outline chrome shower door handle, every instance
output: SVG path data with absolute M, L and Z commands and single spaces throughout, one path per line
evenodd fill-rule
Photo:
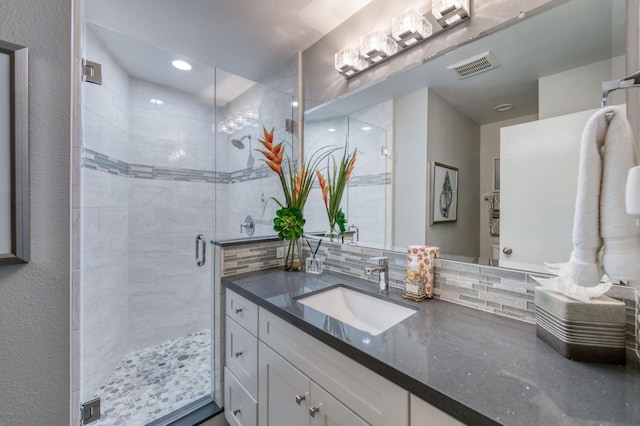
M 195 245 L 195 258 L 197 266 L 202 267 L 206 262 L 206 241 L 203 234 L 199 234 L 196 238 Z M 200 247 L 202 247 L 202 255 L 200 258 Z

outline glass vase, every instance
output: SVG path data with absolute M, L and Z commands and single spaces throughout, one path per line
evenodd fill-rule
M 330 222 L 330 225 L 329 230 L 325 233 L 325 237 L 329 238 L 331 240 L 338 238 L 340 234 L 338 230 L 336 230 L 336 225 L 335 223 L 331 224 Z
M 302 257 L 301 242 L 302 238 L 296 238 L 298 239 L 289 240 L 289 242 L 285 259 L 285 271 L 302 271 Z

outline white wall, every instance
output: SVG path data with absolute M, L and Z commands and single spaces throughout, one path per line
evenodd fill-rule
M 492 237 L 489 232 L 489 216 L 488 203 L 482 198 L 486 195 L 493 194 L 493 159 L 500 157 L 500 128 L 536 120 L 538 119 L 538 115 L 528 115 L 508 120 L 500 121 L 484 125 L 480 127 L 480 219 L 479 227 L 480 231 L 480 257 L 487 259 L 491 258 L 491 244 L 499 244 L 499 236 Z
M 426 88 L 394 100 L 394 139 L 395 143 L 393 155 L 394 162 L 392 183 L 393 189 L 393 239 L 392 246 L 397 247 L 405 247 L 411 244 L 420 244 L 424 243 L 426 233 L 427 217 L 426 193 L 428 193 L 427 180 L 428 165 L 427 158 L 427 108 L 428 98 L 431 94 Z
M 27 46 L 29 50 L 29 118 L 31 197 L 31 263 L 24 265 L 0 266 L 0 425 L 46 424 L 69 425 L 70 379 L 69 353 L 70 331 L 70 152 L 71 43 L 72 1 L 45 2 L 34 0 L 3 0 L 0 4 L 0 39 Z
M 539 118 L 544 119 L 590 109 L 599 108 L 602 96 L 602 82 L 625 77 L 625 55 L 587 65 L 563 72 L 540 78 L 538 83 L 539 95 Z M 609 94 L 609 105 L 625 103 L 625 94 L 623 90 Z
M 458 194 L 457 223 L 441 223 L 427 226 L 426 233 L 426 244 L 439 247 L 442 253 L 470 256 L 474 258 L 479 256 L 479 186 L 480 168 L 479 164 L 480 146 L 480 130 L 479 125 L 450 105 L 434 92 L 430 90 L 428 96 L 428 114 L 427 159 L 430 165 L 434 161 L 458 168 Z M 428 199 L 427 209 L 432 208 Z

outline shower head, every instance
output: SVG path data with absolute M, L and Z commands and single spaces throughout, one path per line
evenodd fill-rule
M 242 141 L 247 138 L 249 138 L 249 141 L 251 141 L 251 137 L 250 135 L 246 135 L 244 136 L 238 140 L 239 139 L 232 139 L 231 142 L 235 147 L 241 150 L 245 148 L 245 146 L 243 142 Z

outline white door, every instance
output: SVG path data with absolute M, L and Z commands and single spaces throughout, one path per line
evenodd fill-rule
M 500 152 L 501 163 L 500 250 L 500 266 L 535 271 L 544 271 L 543 262 L 567 262 L 572 249 L 572 235 L 579 157 L 579 148 L 582 131 L 588 119 L 597 110 L 589 110 L 562 116 L 502 128 Z

